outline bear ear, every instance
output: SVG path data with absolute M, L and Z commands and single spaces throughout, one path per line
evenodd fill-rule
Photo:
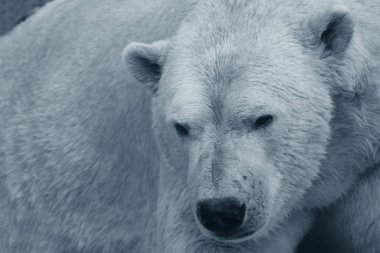
M 157 89 L 158 83 L 161 77 L 162 69 L 165 59 L 168 43 L 167 41 L 158 41 L 151 44 L 136 43 L 132 43 L 127 46 L 124 50 L 123 54 L 123 58 L 129 71 L 134 78 L 140 82 L 146 84 L 154 93 Z
M 313 35 L 314 44 L 319 48 L 322 48 L 322 57 L 334 56 L 339 57 L 343 56 L 349 46 L 354 33 L 354 23 L 348 9 L 344 7 L 336 6 L 331 9 L 326 11 L 309 21 L 308 25 Z

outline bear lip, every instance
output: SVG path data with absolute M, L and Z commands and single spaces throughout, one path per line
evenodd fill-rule
M 217 241 L 227 243 L 238 243 L 246 241 L 252 238 L 252 236 L 256 233 L 253 231 L 249 231 L 237 233 L 231 233 L 225 234 L 209 232 L 210 231 L 204 231 L 202 230 L 205 235 Z
M 198 227 L 201 231 L 203 235 L 219 242 L 228 243 L 238 243 L 246 241 L 252 238 L 252 237 L 255 233 L 255 231 L 241 231 L 245 229 L 239 229 L 226 233 L 218 233 L 212 232 L 206 229 L 202 226 L 198 220 L 196 222 Z

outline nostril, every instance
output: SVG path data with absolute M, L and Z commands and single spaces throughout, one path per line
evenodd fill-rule
M 200 222 L 206 229 L 212 232 L 219 233 L 226 233 L 230 232 L 239 227 L 243 224 L 246 208 L 245 204 L 241 204 L 238 200 L 231 198 L 225 198 L 221 199 L 213 199 L 205 200 L 197 204 L 197 215 Z

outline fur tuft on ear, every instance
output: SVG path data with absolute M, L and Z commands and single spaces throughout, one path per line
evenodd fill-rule
M 344 7 L 336 6 L 331 9 L 324 12 L 313 19 L 308 23 L 314 38 L 316 41 L 312 44 L 316 44 L 322 48 L 323 52 L 323 57 L 333 56 L 340 57 L 344 55 L 349 46 L 354 33 L 354 23 L 348 9 Z
M 162 67 L 164 63 L 167 49 L 168 45 L 168 41 L 158 41 L 151 44 L 136 43 L 132 43 L 127 46 L 124 50 L 123 54 L 123 58 L 130 73 L 135 79 L 142 83 L 146 84 L 155 92 L 157 88 L 158 83 L 161 77 Z

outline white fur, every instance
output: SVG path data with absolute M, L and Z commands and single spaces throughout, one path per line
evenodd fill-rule
M 379 182 L 374 165 L 378 160 L 380 119 L 378 102 L 379 58 L 378 1 L 290 1 L 200 0 L 193 6 L 172 0 L 148 1 L 64 1 L 56 0 L 0 40 L 0 141 L 1 194 L 0 245 L 1 252 L 187 252 L 293 252 L 304 235 L 308 232 L 317 210 L 326 208 L 316 222 L 330 222 L 328 229 L 332 239 L 343 238 L 358 252 L 378 252 L 376 188 Z M 261 217 L 263 222 L 256 233 L 224 241 L 211 239 L 198 228 L 194 214 L 194 203 L 201 198 L 232 195 L 244 199 L 252 209 L 262 199 L 264 208 L 250 219 Z M 143 56 L 162 66 L 161 81 L 154 90 L 153 115 L 150 114 L 150 96 L 123 68 L 120 56 L 123 47 L 133 41 L 148 43 L 164 39 L 169 41 L 162 49 Z M 324 54 L 324 45 L 319 43 L 318 20 L 335 10 L 334 5 L 348 6 L 348 18 L 353 19 L 355 32 L 344 54 Z M 271 127 L 250 132 L 244 122 L 272 112 L 276 117 Z M 189 140 L 178 138 L 173 127 L 175 120 L 192 126 Z M 212 161 L 219 161 L 224 173 L 213 187 Z M 363 222 L 356 222 L 353 216 L 361 206 L 369 204 L 373 213 L 359 216 Z M 151 116 L 157 145 L 152 141 Z M 370 220 L 375 226 L 360 227 Z M 138 50 L 152 49 L 145 45 Z M 137 77 L 138 71 L 128 68 Z M 266 194 L 258 200 L 261 190 Z
M 344 7 L 339 1 L 321 1 L 314 3 L 303 1 L 199 1 L 184 21 L 179 30 L 166 49 L 166 62 L 162 66 L 163 72 L 156 95 L 153 100 L 153 121 L 162 159 L 160 179 L 159 220 L 157 245 L 162 245 L 159 249 L 166 252 L 229 252 L 264 251 L 273 252 L 274 248 L 284 252 L 293 252 L 300 239 L 307 233 L 314 210 L 330 206 L 351 189 L 359 175 L 368 170 L 378 161 L 377 149 L 379 142 L 378 80 L 379 74 L 379 48 L 374 7 L 379 9 L 380 5 L 371 2 L 365 3 L 346 2 Z M 200 231 L 206 236 L 221 241 L 227 246 L 223 249 L 217 243 L 213 247 L 204 245 L 207 240 L 195 235 L 195 225 L 200 226 L 194 211 L 197 202 L 217 197 L 234 197 L 246 202 L 248 210 L 257 210 L 247 215 L 245 225 L 236 232 L 236 237 L 226 238 L 216 237 L 201 226 Z M 275 114 L 274 124 L 263 131 L 250 131 L 242 123 L 266 114 Z M 176 136 L 172 121 L 189 125 L 190 135 L 186 141 Z M 284 233 L 292 217 L 309 217 L 297 225 L 299 233 Z M 255 219 L 264 219 L 257 232 L 246 236 L 240 236 L 256 226 Z M 216 161 L 222 173 L 214 183 L 214 165 Z M 371 251 L 375 241 L 371 240 L 366 250 Z M 365 15 L 374 16 L 372 21 L 366 20 Z M 334 30 L 329 31 L 330 25 L 338 25 Z M 261 189 L 265 194 L 261 196 L 256 188 Z M 175 242 L 166 243 L 175 236 Z M 171 114 L 172 109 L 181 113 Z M 271 238 L 271 245 L 264 239 Z M 243 175 L 249 178 L 242 181 Z
M 126 73 L 121 54 L 125 44 L 135 41 L 149 42 L 171 36 L 183 15 L 181 10 L 185 8 L 182 1 L 88 1 L 84 0 L 72 1 L 57 0 L 47 5 L 29 19 L 18 26 L 11 32 L 0 38 L 0 115 L 0 179 L 1 194 L 0 201 L 0 252 L 9 253 L 36 252 L 40 253 L 63 252 L 123 252 L 144 253 L 149 251 L 157 193 L 158 156 L 151 131 L 150 96 L 139 83 Z

